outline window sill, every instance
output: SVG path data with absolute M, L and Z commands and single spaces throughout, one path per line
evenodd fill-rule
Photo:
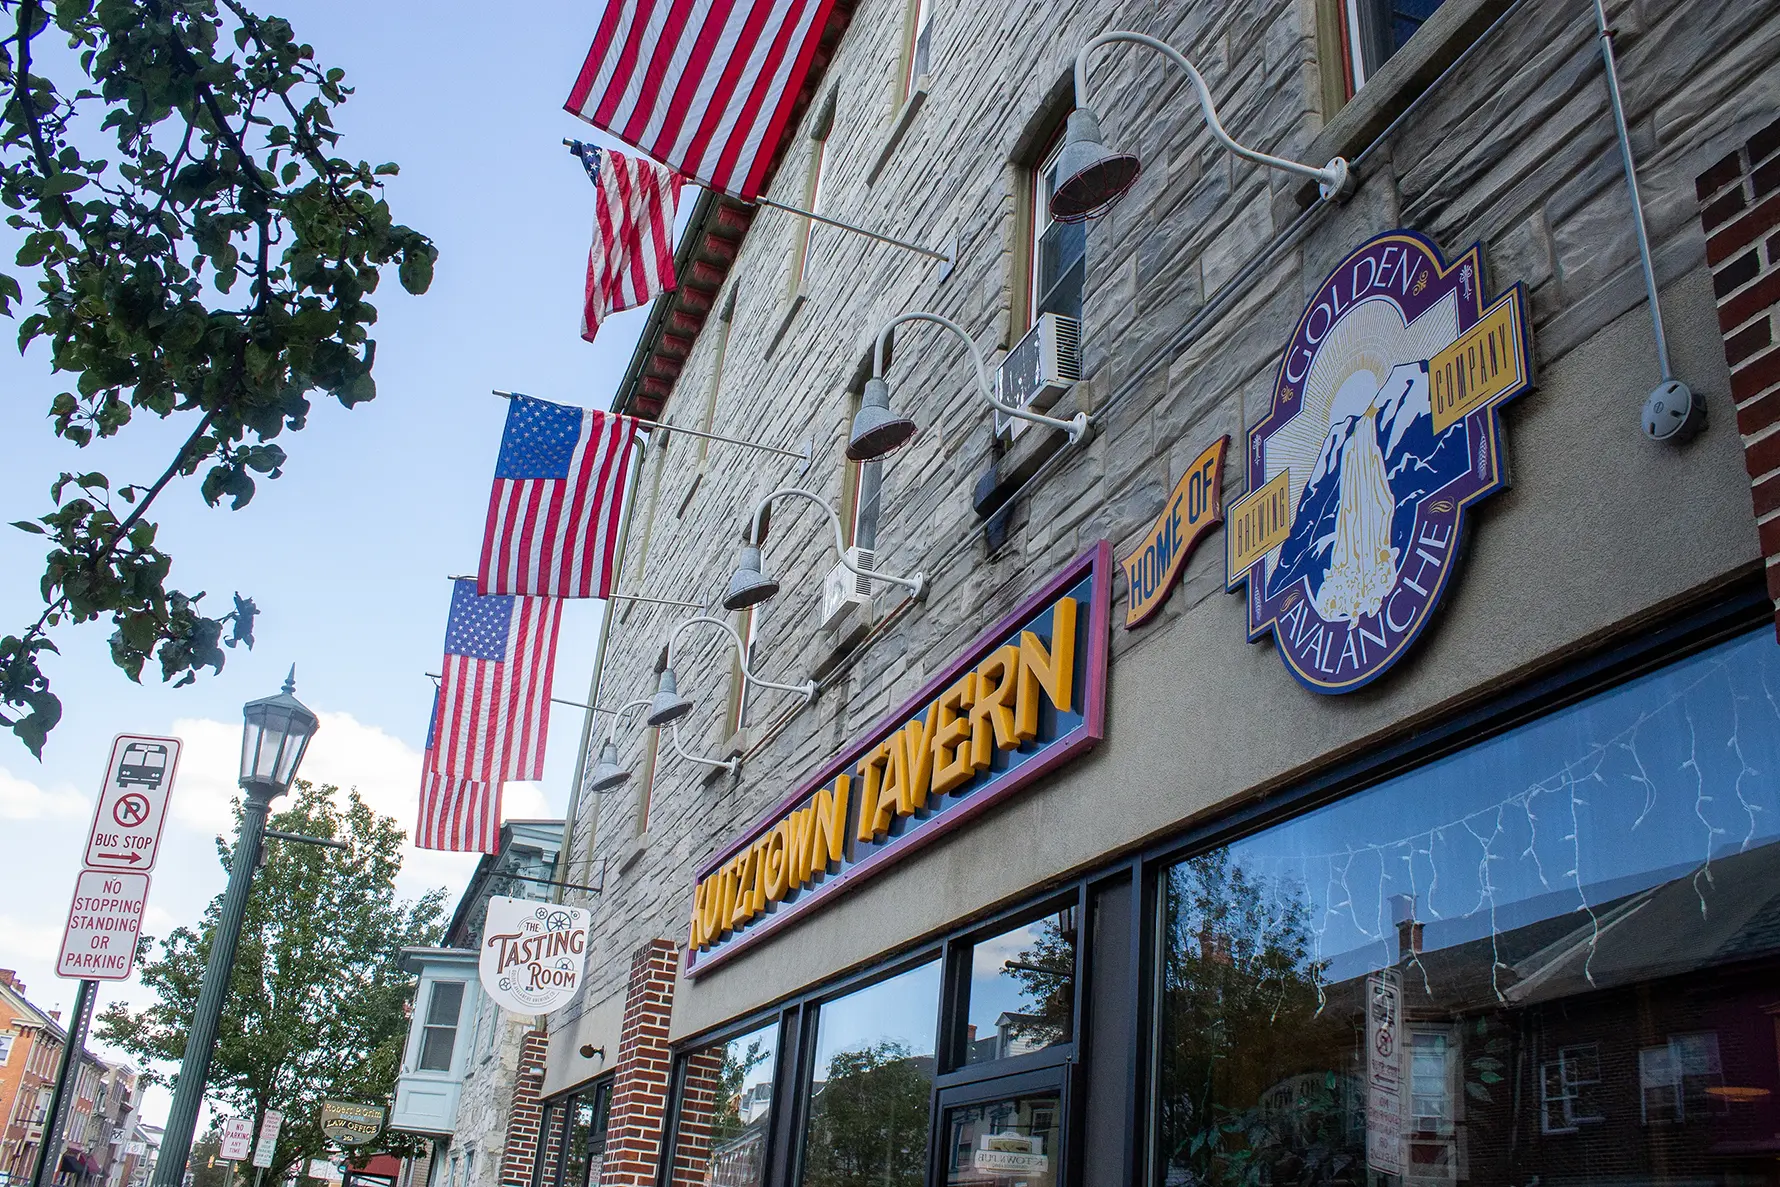
M 1512 0 L 1444 0 L 1415 35 L 1374 74 L 1323 128 L 1305 152 L 1305 162 L 1320 165 L 1337 156 L 1350 160 L 1372 145 L 1390 124 L 1405 110 L 1508 8 Z M 1308 205 L 1318 195 L 1313 181 L 1298 188 L 1299 204 Z
M 796 315 L 806 302 L 807 296 L 804 286 L 800 284 L 794 294 L 782 305 L 779 317 L 764 351 L 764 356 L 770 359 L 789 331 Z
M 634 838 L 621 852 L 614 863 L 616 875 L 622 876 L 637 862 L 648 848 L 649 833 L 645 831 Z
M 930 75 L 924 74 L 916 79 L 895 117 L 886 140 L 866 173 L 866 182 L 869 186 L 874 184 L 906 134 L 923 105 L 930 90 Z

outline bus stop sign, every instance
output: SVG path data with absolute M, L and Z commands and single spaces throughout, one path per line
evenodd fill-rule
M 90 869 L 147 872 L 153 868 L 181 746 L 179 739 L 127 734 L 116 736 L 82 864 Z

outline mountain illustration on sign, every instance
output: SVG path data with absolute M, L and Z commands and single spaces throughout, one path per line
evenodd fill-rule
M 1381 381 L 1369 370 L 1357 370 L 1343 382 L 1330 406 L 1330 426 L 1295 508 L 1290 536 L 1280 547 L 1277 564 L 1266 585 L 1266 597 L 1273 599 L 1302 580 L 1317 611 L 1326 621 L 1355 620 L 1375 614 L 1394 583 L 1401 560 L 1409 554 L 1419 502 L 1469 470 L 1471 446 L 1462 420 L 1434 437 L 1426 360 L 1397 364 Z

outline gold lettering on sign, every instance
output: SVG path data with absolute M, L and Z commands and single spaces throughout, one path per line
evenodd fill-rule
M 1523 341 L 1519 292 L 1511 291 L 1498 300 L 1471 328 L 1429 360 L 1429 390 L 1435 436 L 1440 434 L 1473 411 L 1521 387 L 1528 379 L 1519 345 Z
M 1227 523 L 1228 573 L 1232 576 L 1245 572 L 1269 552 L 1285 542 L 1290 534 L 1292 514 L 1289 470 L 1284 470 L 1258 489 L 1247 494 L 1230 509 Z

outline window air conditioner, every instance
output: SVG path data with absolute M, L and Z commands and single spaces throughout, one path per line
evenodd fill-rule
M 1077 319 L 1053 313 L 1041 313 L 1036 323 L 1003 359 L 997 373 L 998 395 L 1002 402 L 1035 412 L 1047 411 L 1080 377 L 1080 325 Z M 997 411 L 995 415 L 995 432 L 1011 440 L 1030 423 Z
M 870 601 L 870 581 L 838 562 L 825 578 L 823 586 L 822 625 L 825 630 L 833 630 L 851 607 L 868 608 Z M 872 550 L 855 546 L 847 550 L 847 558 L 858 568 L 871 569 L 874 564 L 874 555 Z

